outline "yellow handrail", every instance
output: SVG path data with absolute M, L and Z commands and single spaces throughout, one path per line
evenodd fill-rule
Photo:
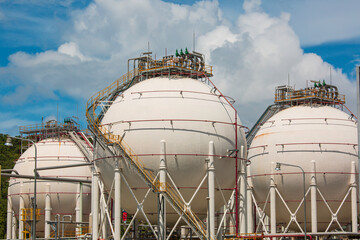
M 108 97 L 118 88 L 123 86 L 128 83 L 131 79 L 137 75 L 139 71 L 138 69 L 134 69 L 134 70 L 124 75 L 118 79 L 109 86 L 95 94 L 87 101 L 86 115 L 89 124 L 95 132 L 95 134 L 100 135 L 106 142 L 106 144 L 115 144 L 123 150 L 145 179 L 152 184 L 153 190 L 157 192 L 160 191 L 160 183 L 153 172 L 148 170 L 147 169 L 144 164 L 126 142 L 122 138 L 121 136 L 117 135 L 111 133 L 106 126 L 102 126 L 100 122 L 102 120 L 97 117 L 96 111 L 98 104 L 99 106 L 100 101 Z M 195 215 L 182 199 L 178 192 L 170 185 L 166 183 L 166 191 L 164 192 L 184 215 L 196 228 L 200 230 L 201 234 L 205 237 L 206 235 L 206 231 L 204 223 Z

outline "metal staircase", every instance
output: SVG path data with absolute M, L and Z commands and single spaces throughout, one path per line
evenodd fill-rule
M 101 121 L 109 106 L 104 107 L 100 110 L 102 102 L 107 101 L 114 101 L 116 97 L 129 87 L 138 76 L 138 70 L 134 68 L 134 70 L 124 75 L 109 86 L 91 97 L 87 103 L 86 114 L 88 125 L 91 131 L 96 135 L 97 139 L 106 145 L 111 146 L 119 151 L 125 161 L 132 165 L 139 175 L 149 187 L 155 192 L 161 192 L 169 203 L 182 218 L 197 235 L 201 239 L 207 239 L 207 233 L 205 224 L 202 222 L 182 199 L 177 190 L 173 186 L 166 184 L 165 191 L 160 190 L 160 183 L 153 172 L 148 170 L 142 162 L 129 146 L 123 141 L 121 136 L 113 134 L 105 127 L 101 125 Z
M 87 138 L 82 132 L 80 132 L 71 131 L 69 134 L 71 138 L 78 147 L 82 153 L 83 153 L 89 163 L 90 162 L 93 160 L 93 147 L 92 145 Z
M 284 108 L 284 106 L 278 104 L 275 104 L 268 106 L 264 112 L 260 117 L 255 124 L 251 129 L 246 136 L 247 142 L 247 147 L 249 148 L 253 140 L 256 135 L 262 124 L 271 118 L 271 117 Z

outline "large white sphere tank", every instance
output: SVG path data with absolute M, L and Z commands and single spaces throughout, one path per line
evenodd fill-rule
M 61 182 L 42 180 L 37 179 L 37 206 L 40 210 L 40 220 L 37 224 L 37 237 L 44 237 L 45 215 L 45 196 L 50 193 L 51 201 L 51 220 L 55 221 L 55 215 L 59 214 L 62 221 L 62 216 L 71 215 L 74 222 L 75 218 L 76 197 L 79 192 L 79 183 Z M 45 167 L 58 166 L 85 163 L 86 160 L 83 154 L 71 139 L 65 137 L 59 138 L 49 138 L 36 143 L 37 151 L 37 168 Z M 19 216 L 20 193 L 24 201 L 24 208 L 32 208 L 31 201 L 34 191 L 34 180 L 30 179 L 11 178 L 9 182 L 9 194 L 11 198 L 14 212 L 17 217 Z M 39 171 L 39 175 L 43 177 L 53 177 L 88 180 L 91 180 L 91 172 L 88 166 L 48 170 Z M 17 161 L 13 169 L 17 171 L 20 175 L 34 175 L 34 165 L 35 147 L 32 146 L 24 152 Z M 83 220 L 86 221 L 90 212 L 91 184 L 85 183 L 83 186 Z M 65 231 L 74 231 L 75 224 L 65 224 Z M 63 221 L 69 221 L 69 217 L 65 217 Z
M 275 185 L 293 213 L 303 197 L 303 181 L 301 169 L 287 166 L 281 166 L 281 171 L 274 171 L 276 162 L 281 162 L 301 166 L 306 174 L 306 190 L 310 185 L 314 162 L 316 167 L 316 181 L 318 189 L 326 200 L 334 213 L 336 212 L 349 189 L 351 174 L 351 165 L 354 160 L 357 168 L 357 126 L 355 121 L 346 113 L 338 109 L 327 106 L 295 106 L 279 112 L 263 124 L 249 147 L 248 158 L 251 162 L 250 169 L 250 175 L 256 200 L 263 206 L 270 188 L 270 178 L 272 171 L 275 175 Z M 332 218 L 331 214 L 318 192 L 317 201 L 318 232 L 325 231 Z M 276 206 L 276 220 L 278 224 L 282 224 L 286 226 L 290 219 L 290 215 L 278 196 Z M 349 197 L 339 212 L 337 220 L 344 226 L 350 223 L 351 217 L 350 201 Z M 310 191 L 307 196 L 307 228 L 311 230 L 311 216 Z M 303 204 L 296 214 L 296 218 L 303 227 L 304 217 Z M 298 232 L 297 226 L 293 223 L 290 228 Z M 338 224 L 333 224 L 330 229 L 337 228 Z M 265 211 L 269 215 L 269 203 Z
M 215 173 L 220 186 L 216 185 L 216 208 L 224 204 L 221 196 L 220 187 L 227 199 L 235 185 L 235 160 L 226 156 L 228 154 L 227 149 L 235 149 L 235 111 L 212 87 L 196 79 L 178 77 L 166 78 L 158 77 L 143 81 L 133 86 L 119 96 L 112 104 L 106 113 L 102 121 L 103 125 L 108 127 L 113 134 L 123 136 L 123 139 L 139 157 L 144 164 L 146 168 L 158 172 L 160 159 L 160 140 L 166 141 L 166 150 L 167 170 L 186 201 L 190 201 L 192 195 L 206 174 L 207 169 L 206 162 L 209 152 L 209 142 L 213 140 L 215 148 Z M 139 200 L 143 198 L 148 188 L 134 169 L 125 164 L 123 168 L 123 173 Z M 206 217 L 207 206 L 206 202 L 207 192 L 207 181 L 205 181 L 198 193 L 191 203 L 191 208 L 201 218 Z M 103 161 L 98 160 L 99 166 L 106 186 L 110 189 L 113 179 L 113 160 Z M 144 209 L 153 223 L 157 221 L 157 194 L 150 193 L 144 203 Z M 137 209 L 135 201 L 122 181 L 121 205 L 130 213 L 134 213 Z M 243 128 L 237 126 L 238 144 L 239 150 L 243 145 L 245 153 L 246 141 Z M 167 224 L 174 223 L 179 217 L 172 208 L 168 207 Z M 237 124 L 242 124 L 237 116 Z

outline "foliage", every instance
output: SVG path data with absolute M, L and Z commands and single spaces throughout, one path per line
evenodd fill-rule
M 0 135 L 0 161 L 1 169 L 11 169 L 14 167 L 15 161 L 19 158 L 20 154 L 20 141 L 15 139 L 12 140 L 13 146 L 14 147 L 9 147 L 4 145 L 6 140 L 7 135 L 1 134 Z M 0 208 L 0 239 L 4 239 L 6 234 L 6 227 L 7 207 L 7 200 L 8 186 L 8 182 L 9 178 L 1 177 L 1 185 Z

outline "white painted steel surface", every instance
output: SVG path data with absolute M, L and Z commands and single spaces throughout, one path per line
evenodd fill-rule
M 46 195 L 50 194 L 51 202 L 51 219 L 54 220 L 55 214 L 68 215 L 72 215 L 75 221 L 75 214 L 77 187 L 78 183 L 57 182 L 37 179 L 37 207 L 41 209 L 40 221 L 37 224 L 37 236 L 44 236 L 44 220 L 46 200 Z M 45 167 L 66 165 L 84 163 L 86 162 L 84 156 L 72 140 L 64 137 L 60 139 L 46 139 L 36 143 L 37 149 L 37 168 Z M 25 208 L 31 208 L 31 198 L 33 195 L 34 181 L 30 179 L 11 178 L 9 185 L 9 193 L 11 196 L 14 210 L 17 217 L 19 213 L 19 203 L 20 181 L 24 181 L 22 189 Z M 78 179 L 91 180 L 91 172 L 88 166 L 39 171 L 40 176 L 47 177 L 51 177 L 74 178 Z M 21 175 L 29 175 L 33 176 L 34 164 L 34 146 L 32 146 L 24 152 L 17 161 L 14 168 Z M 88 219 L 88 215 L 90 211 L 90 184 L 84 184 L 83 209 L 84 219 Z M 65 230 L 74 230 L 75 224 L 69 227 Z M 47 186 L 48 182 L 52 188 L 49 194 Z
M 354 120 L 347 114 L 340 110 L 327 106 L 312 107 L 308 106 L 297 106 L 283 110 L 264 123 L 251 144 L 248 157 L 251 162 L 250 173 L 256 199 L 262 206 L 270 189 L 270 175 L 274 167 L 271 162 L 282 162 L 301 166 L 306 173 L 306 190 L 311 185 L 311 174 L 314 168 L 312 160 L 316 162 L 316 184 L 333 210 L 335 212 L 349 189 L 351 181 L 351 161 L 357 161 L 357 126 Z M 277 188 L 288 204 L 293 212 L 298 205 L 303 196 L 302 185 L 302 174 L 298 169 L 282 166 L 280 171 L 275 172 L 274 180 Z M 331 220 L 331 215 L 318 195 L 317 206 L 318 231 L 324 231 Z M 289 222 L 290 216 L 278 198 L 276 204 L 276 218 L 277 224 Z M 339 223 L 347 224 L 351 223 L 350 204 L 350 197 L 338 214 Z M 296 217 L 298 221 L 303 222 L 303 204 Z M 308 208 L 307 220 L 310 224 L 311 219 L 310 208 Z M 310 191 L 306 198 L 309 203 L 311 197 Z M 358 167 L 356 163 L 356 172 L 358 172 Z M 264 209 L 268 214 L 270 210 Z M 298 227 L 292 226 L 293 230 Z
M 159 168 L 159 142 L 164 139 L 167 144 L 166 148 L 167 156 L 167 169 L 172 178 L 179 188 L 187 202 L 206 173 L 207 167 L 205 160 L 208 154 L 208 141 L 214 141 L 215 155 L 228 155 L 227 149 L 235 149 L 235 126 L 219 122 L 233 123 L 235 116 L 234 109 L 217 93 L 213 94 L 213 88 L 198 80 L 187 78 L 152 78 L 137 84 L 130 88 L 117 98 L 108 110 L 103 119 L 102 124 L 108 127 L 112 133 L 122 136 L 124 141 L 139 155 L 148 154 L 155 156 L 139 156 L 146 167 L 157 172 Z M 235 162 L 233 158 L 223 157 L 224 158 L 215 157 L 215 166 L 217 178 L 222 188 L 233 188 L 235 183 Z M 125 164 L 123 174 L 127 178 L 137 197 L 141 200 L 144 195 L 147 187 L 137 174 L 134 169 Z M 205 184 L 191 205 L 191 209 L 198 213 L 201 219 L 206 217 L 206 206 L 207 188 Z M 113 159 L 97 161 L 106 187 L 110 188 L 114 174 Z M 144 208 L 152 222 L 156 222 L 157 213 L 156 194 L 150 194 L 144 204 Z M 122 207 L 131 213 L 135 213 L 136 207 L 135 202 L 123 184 L 122 201 Z M 243 128 L 238 128 L 238 147 L 246 146 Z M 174 223 L 178 217 L 172 209 L 168 208 L 167 223 Z M 216 191 L 215 197 L 220 200 L 215 202 L 217 210 L 222 204 L 220 191 Z M 231 190 L 225 190 L 226 197 L 230 196 Z M 191 154 L 201 154 L 204 156 L 195 156 Z M 135 120 L 154 120 L 152 121 L 139 121 Z M 125 123 L 121 121 L 133 121 Z M 241 124 L 240 119 L 237 124 Z

